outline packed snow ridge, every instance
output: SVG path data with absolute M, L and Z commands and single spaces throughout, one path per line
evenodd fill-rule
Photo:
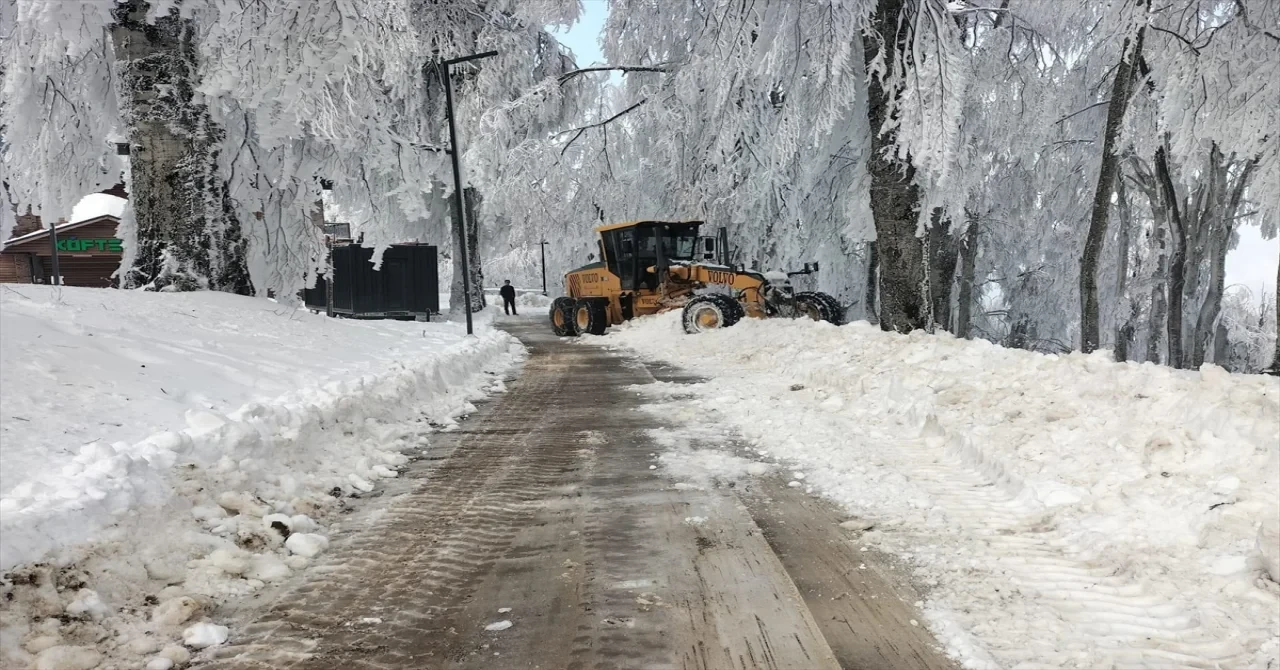
M 696 384 L 657 383 L 637 387 L 652 397 L 652 411 L 687 420 L 681 429 L 656 431 L 664 466 L 686 486 L 776 472 L 786 483 L 840 503 L 852 517 L 842 525 L 858 544 L 901 557 L 928 598 L 917 604 L 927 615 L 924 621 L 965 668 L 1221 667 L 1280 668 L 1280 379 L 1230 373 L 1210 364 L 1195 372 L 1111 360 L 1109 353 L 1044 355 L 936 334 L 889 334 L 863 322 L 843 326 L 807 321 L 747 319 L 732 328 L 691 336 L 683 334 L 677 313 L 637 319 L 604 338 L 604 343 L 682 366 L 707 380 Z
M 4 404 L 0 411 L 0 597 L 0 667 L 180 667 L 202 649 L 219 646 L 236 632 L 209 619 L 216 605 L 283 580 L 320 557 L 330 544 L 326 528 L 356 500 L 397 475 L 430 442 L 429 433 L 456 427 L 456 419 L 475 410 L 472 401 L 503 388 L 502 378 L 523 353 L 512 337 L 487 326 L 484 314 L 474 338 L 458 324 L 328 319 L 270 301 L 216 293 L 172 293 L 25 286 L 0 290 L 0 364 L 5 372 Z

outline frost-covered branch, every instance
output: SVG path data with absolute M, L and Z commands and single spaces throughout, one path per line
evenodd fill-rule
M 648 98 L 639 101 L 627 108 L 601 121 L 576 128 L 566 130 L 556 133 L 556 137 L 571 133 L 575 133 L 573 137 L 569 139 L 561 150 L 561 154 L 567 151 L 572 144 L 586 131 L 595 128 L 602 128 L 615 121 L 645 104 Z
M 672 70 L 667 66 L 661 65 L 655 66 L 595 66 L 573 70 L 562 75 L 558 79 L 559 83 L 564 84 L 575 77 L 590 73 L 615 71 L 625 73 L 643 72 L 656 73 L 667 73 Z

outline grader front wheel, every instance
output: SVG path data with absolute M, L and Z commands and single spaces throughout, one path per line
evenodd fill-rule
M 603 335 L 608 325 L 607 302 L 602 299 L 581 299 L 576 302 L 574 313 L 574 325 L 578 333 L 597 335 Z
M 578 334 L 574 320 L 574 313 L 575 301 L 568 297 L 558 297 L 553 301 L 549 314 L 553 332 L 559 337 L 572 337 Z
M 825 321 L 839 326 L 843 321 L 843 309 L 837 300 L 831 295 L 820 292 L 803 292 L 795 294 L 795 302 L 798 312 L 816 321 Z
M 708 294 L 693 298 L 685 304 L 682 315 L 682 320 L 685 332 L 691 334 L 728 327 L 737 323 L 744 315 L 744 310 L 736 300 L 722 294 Z

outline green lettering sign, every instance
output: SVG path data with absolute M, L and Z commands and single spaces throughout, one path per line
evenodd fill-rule
M 122 241 L 117 238 L 82 239 L 74 237 L 59 239 L 56 246 L 59 251 L 75 253 L 80 252 L 104 252 L 123 253 Z

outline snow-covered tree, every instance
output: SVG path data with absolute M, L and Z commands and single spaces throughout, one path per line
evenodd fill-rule
M 121 167 L 113 140 L 118 138 L 119 120 L 112 55 L 103 38 L 112 21 L 113 0 L 87 0 L 83 2 L 0 2 L 0 190 L 0 239 L 7 240 L 15 223 L 14 213 L 34 212 L 49 226 L 68 213 L 86 193 L 95 192 L 119 182 Z
M 4 119 L 6 194 L 17 207 L 68 212 L 77 197 L 116 181 L 107 165 L 115 132 L 139 149 L 133 159 L 135 216 L 126 216 L 124 233 L 133 270 L 149 280 L 166 267 L 196 284 L 222 288 L 218 264 L 235 265 L 236 234 L 243 238 L 248 271 L 256 288 L 287 297 L 324 268 L 323 236 L 314 218 L 323 179 L 333 183 L 333 199 L 354 217 L 368 243 L 380 248 L 397 241 L 448 241 L 448 172 L 442 99 L 435 62 L 480 50 L 498 48 L 500 58 L 458 72 L 459 119 L 465 127 L 547 74 L 546 62 L 556 61 L 545 26 L 571 21 L 579 7 L 573 0 L 514 2 L 395 0 L 310 1 L 191 0 L 145 3 L 98 0 L 82 3 L 26 0 L 15 8 L 7 2 L 4 50 L 30 67 L 5 69 Z M 462 149 L 483 156 L 503 152 L 505 147 L 474 140 Z M 182 215 L 162 227 L 149 212 L 165 210 Z M 181 251 L 151 253 L 156 241 Z M 122 123 L 114 109 L 121 102 L 130 111 Z M 145 146 L 163 136 L 162 148 Z M 118 77 L 103 76 L 114 66 Z

